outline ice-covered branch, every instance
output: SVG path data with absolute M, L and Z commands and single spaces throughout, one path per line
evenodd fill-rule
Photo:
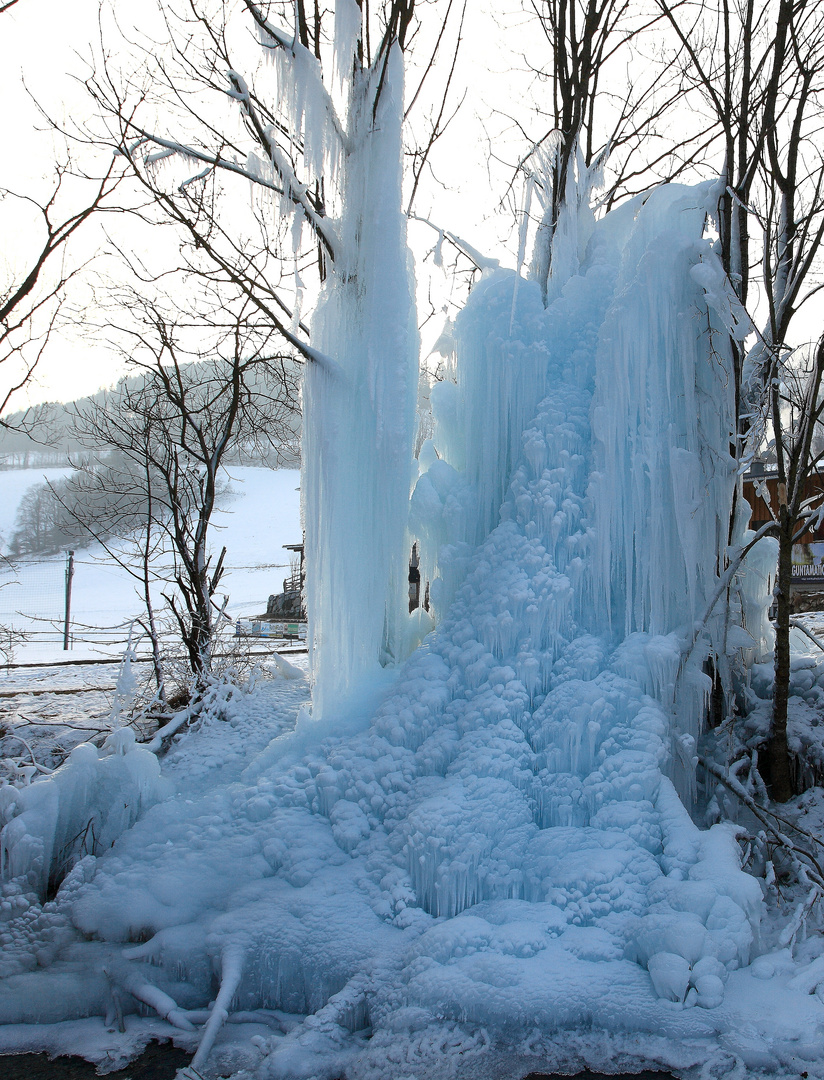
M 271 40 L 273 47 L 280 47 L 291 51 L 296 46 L 296 36 L 291 33 L 286 33 L 278 27 L 265 16 L 258 5 L 250 0 L 244 0 L 245 5 L 257 26 L 265 44 L 267 38 Z
M 487 257 L 482 254 L 470 244 L 448 230 L 442 229 L 426 218 L 412 214 L 410 220 L 417 221 L 427 225 L 446 239 L 472 262 L 479 271 L 499 269 L 500 264 L 499 260 Z
M 272 135 L 272 126 L 263 122 L 252 100 L 246 83 L 238 73 L 229 70 L 227 76 L 233 89 L 232 96 L 241 103 L 244 115 L 256 139 L 265 151 L 274 171 L 281 181 L 281 191 L 299 209 L 325 249 L 330 259 L 334 262 L 337 254 L 334 234 L 329 223 L 319 209 L 313 205 L 306 185 L 299 181 L 290 163 Z
M 299 41 L 296 34 L 284 32 L 263 15 L 258 5 L 249 0 L 243 0 L 258 29 L 264 47 L 283 49 L 296 57 L 302 51 L 310 63 L 315 65 L 316 59 L 305 45 Z M 333 101 L 321 78 L 319 69 L 313 83 L 313 91 L 322 102 L 326 114 L 334 130 L 342 144 L 346 144 L 346 135 L 338 117 Z
M 790 619 L 790 625 L 805 634 L 818 648 L 824 652 L 824 642 L 814 634 L 798 620 L 794 619 Z
M 757 803 L 736 777 L 725 771 L 720 765 L 705 757 L 699 756 L 698 763 L 709 773 L 741 801 L 761 823 L 773 841 L 788 853 L 797 871 L 801 871 L 800 877 L 805 875 L 814 883 L 820 894 L 824 889 L 824 871 L 816 858 L 810 851 L 798 847 L 780 826 L 792 829 L 812 845 L 824 847 L 820 839 L 774 811 Z M 799 862 L 798 855 L 809 861 L 810 866 L 805 866 Z
M 749 552 L 758 542 L 766 537 L 775 535 L 778 525 L 771 520 L 760 527 L 748 541 L 740 547 L 731 559 L 727 568 L 718 581 L 717 586 L 708 603 L 701 619 L 697 621 L 689 644 L 682 656 L 680 664 L 679 677 L 683 672 L 690 657 L 695 647 L 706 627 L 717 605 L 729 587 Z
M 219 1031 L 228 1018 L 231 1002 L 238 988 L 243 973 L 244 959 L 243 951 L 238 947 L 224 949 L 221 961 L 221 979 L 220 988 L 202 1034 L 198 1048 L 188 1068 L 193 1076 L 200 1076 L 199 1071 L 206 1062 Z M 188 1070 L 184 1070 L 184 1077 Z
M 155 1011 L 161 1018 L 165 1019 L 175 1027 L 191 1033 L 196 1029 L 186 1016 L 185 1013 L 169 995 L 151 983 L 126 961 L 121 962 L 113 962 L 103 969 L 105 974 L 112 982 Z
M 336 239 L 330 225 L 312 206 L 307 197 L 305 186 L 300 184 L 285 158 L 267 135 L 265 145 L 271 156 L 273 168 L 281 180 L 280 184 L 261 175 L 259 171 L 225 157 L 144 131 L 141 144 L 147 141 L 164 148 L 167 153 L 147 156 L 145 164 L 160 160 L 168 155 L 177 155 L 185 159 L 201 162 L 210 167 L 241 176 L 253 184 L 267 188 L 277 194 L 285 196 L 299 209 L 332 260 L 336 254 Z M 121 152 L 130 159 L 134 160 L 128 148 L 124 148 Z M 190 177 L 184 184 L 192 182 Z

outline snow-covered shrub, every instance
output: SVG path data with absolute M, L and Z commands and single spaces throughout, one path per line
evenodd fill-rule
M 65 764 L 48 776 L 41 777 L 22 789 L 9 786 L 0 788 L 0 868 L 4 881 L 23 879 L 28 881 L 42 899 L 54 891 L 76 862 L 87 855 L 100 855 L 153 804 L 169 793 L 169 784 L 162 779 L 156 755 L 135 744 L 134 731 L 123 727 L 106 739 L 102 752 L 87 742 L 74 748 Z

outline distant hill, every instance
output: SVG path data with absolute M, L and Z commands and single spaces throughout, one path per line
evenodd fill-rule
M 72 409 L 81 401 L 92 403 L 96 395 L 69 403 L 47 403 L 31 410 L 6 414 L 2 420 L 10 427 L 0 429 L 0 470 L 58 467 L 64 467 L 72 457 L 81 453 L 83 449 L 72 433 Z
M 47 403 L 30 410 L 6 414 L 2 419 L 7 428 L 0 427 L 0 470 L 62 467 L 76 462 L 88 454 L 88 445 L 78 438 L 74 430 L 74 419 L 78 411 L 101 404 L 108 389 L 102 388 L 94 394 L 64 403 Z M 292 436 L 286 444 L 271 448 L 264 453 L 257 447 L 237 447 L 232 451 L 228 463 L 239 465 L 264 465 L 293 468 L 299 466 L 300 414 L 296 404 Z M 128 385 L 136 385 L 137 378 L 121 380 Z

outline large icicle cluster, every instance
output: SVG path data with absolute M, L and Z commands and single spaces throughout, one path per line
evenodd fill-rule
M 717 564 L 726 546 L 734 462 L 729 454 L 733 384 L 723 354 L 713 356 L 712 328 L 706 310 L 693 302 L 696 287 L 684 267 L 684 257 L 717 259 L 696 241 L 705 212 L 704 205 L 684 205 L 683 191 L 667 188 L 655 193 L 641 228 L 636 228 L 628 245 L 637 249 L 626 257 L 632 273 L 620 275 L 616 288 L 635 315 L 630 321 L 620 306 L 612 310 L 601 328 L 601 338 L 609 353 L 609 364 L 601 365 L 592 410 L 596 472 L 591 481 L 596 548 L 593 564 L 591 609 L 615 620 L 622 637 L 640 629 L 660 634 L 691 623 L 701 615 L 722 567 Z M 617 216 L 632 214 L 632 205 L 623 208 Z
M 427 447 L 413 511 L 451 576 L 442 589 L 454 595 L 438 627 L 404 665 L 375 712 L 317 721 L 302 713 L 295 731 L 264 746 L 260 718 L 239 707 L 233 728 L 214 723 L 180 743 L 166 766 L 178 793 L 153 808 L 102 857 L 81 862 L 46 912 L 9 924 L 19 971 L 0 985 L 0 1020 L 33 1022 L 152 1007 L 180 1029 L 204 1025 L 196 1068 L 204 1070 L 226 1012 L 258 1036 L 243 1065 L 262 1079 L 350 1076 L 362 1080 L 510 1077 L 598 1061 L 613 1046 L 631 1062 L 729 1065 L 731 1051 L 753 1069 L 810 1068 L 824 1045 L 824 1007 L 808 990 L 821 980 L 819 959 L 795 968 L 782 952 L 748 967 L 760 949 L 761 887 L 742 870 L 733 827 L 696 828 L 676 791 L 677 761 L 690 753 L 684 701 L 676 692 L 681 650 L 711 587 L 716 540 L 731 479 L 727 448 L 729 405 L 724 363 L 713 353 L 704 293 L 689 268 L 715 256 L 702 234 L 704 190 L 665 189 L 599 222 L 580 268 L 545 309 L 538 285 L 495 274 L 476 289 L 456 331 L 475 362 L 482 352 L 486 370 L 442 391 L 441 421 L 464 452 L 459 470 Z M 497 522 L 492 521 L 482 462 L 511 473 Z M 503 398 L 521 430 L 517 440 L 502 414 L 490 426 L 498 447 L 485 447 L 482 416 Z M 191 767 L 219 744 L 228 761 L 198 776 Z M 618 526 L 624 513 L 635 515 L 635 542 Z M 617 397 L 622 373 L 637 390 L 632 400 Z M 621 572 L 632 562 L 632 586 L 624 591 Z M 680 399 L 686 393 L 699 403 L 695 415 Z

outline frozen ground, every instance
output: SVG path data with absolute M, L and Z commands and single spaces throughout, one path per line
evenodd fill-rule
M 218 835 L 217 824 L 230 822 L 231 808 L 240 793 L 239 779 L 245 765 L 274 737 L 294 726 L 297 710 L 308 698 L 304 658 L 293 657 L 293 678 L 285 679 L 269 665 L 264 665 L 255 693 L 236 696 L 229 721 L 210 716 L 167 755 L 163 769 L 168 781 L 166 815 L 161 805 L 155 807 L 162 817 L 147 827 L 164 832 L 160 845 L 173 843 L 165 831 L 169 811 L 186 833 L 200 834 L 207 849 Z M 36 1024 L 0 1027 L 0 1053 L 23 1053 L 36 1047 L 57 1054 L 77 1054 L 97 1063 L 106 1072 L 122 1066 L 151 1040 L 174 1038 L 181 1047 L 194 1052 L 196 1039 L 182 1035 L 180 1028 L 163 1020 L 126 1015 L 124 1033 L 116 1033 L 99 1018 L 53 1026 L 48 1033 Z M 229 1025 L 217 1057 L 236 1066 L 259 1055 L 248 1045 L 255 1034 L 269 1034 L 279 1023 L 272 1015 L 262 1014 L 241 1025 Z M 249 855 L 242 828 L 212 848 L 215 858 L 239 859 L 243 865 Z M 66 945 L 64 931 L 69 929 L 53 904 L 45 904 L 39 917 L 51 921 L 57 933 L 54 944 Z M 23 906 L 21 893 L 6 890 L 0 906 L 0 920 L 10 927 L 9 914 Z M 0 967 L 8 970 L 7 965 L 14 962 L 14 935 L 0 934 Z M 139 912 L 141 901 L 136 893 L 126 907 L 135 914 Z M 84 863 L 93 865 L 95 852 L 90 849 Z M 219 874 L 213 883 L 218 889 L 222 887 Z M 66 985 L 60 993 L 70 992 Z
M 97 963 L 112 974 L 125 957 L 147 983 L 130 982 L 130 989 L 163 1010 L 145 986 L 160 987 L 179 1008 L 168 1016 L 125 1014 L 121 1033 L 104 983 L 97 988 L 99 1016 L 48 1024 L 51 1008 L 22 971 L 4 984 L 19 1002 L 27 1003 L 26 1022 L 0 1026 L 0 1054 L 36 1050 L 86 1056 L 106 1072 L 121 1066 L 150 1040 L 167 1038 L 194 1053 L 208 1012 L 198 1002 L 197 974 L 189 969 L 184 980 L 174 979 L 176 949 L 192 946 L 178 935 L 221 937 L 229 928 L 223 912 L 245 897 L 244 932 L 262 946 L 258 933 L 283 938 L 281 964 L 319 965 L 335 963 L 351 925 L 348 916 L 355 882 L 369 891 L 370 865 L 358 852 L 358 818 L 337 806 L 335 846 L 326 846 L 299 808 L 275 810 L 273 781 L 307 784 L 297 763 L 306 741 L 287 735 L 309 693 L 304 677 L 286 679 L 270 669 L 253 694 L 236 697 L 223 719 L 213 716 L 175 745 L 162 767 L 170 789 L 103 861 L 90 850 L 55 900 L 29 908 L 32 897 L 6 889 L 5 904 L 21 911 L 0 937 L 3 970 L 16 966 L 18 936 L 27 923 L 50 927 L 46 949 L 65 958 L 52 966 L 54 995 L 72 994 L 77 969 L 70 956 L 82 948 L 74 924 L 106 918 L 106 941 L 97 944 Z M 371 1040 L 362 1020 L 339 1009 L 307 1028 L 303 999 L 244 1009 L 243 995 L 233 1004 L 231 1022 L 219 1030 L 204 1076 L 291 1078 L 332 1073 L 308 1073 L 306 1055 L 329 1054 L 352 1080 L 509 1076 L 584 1069 L 634 1072 L 651 1064 L 697 1080 L 774 1076 L 820 1076 L 815 1015 L 804 999 L 821 980 L 824 958 L 819 934 L 788 948 L 775 941 L 749 970 L 728 973 L 724 1005 L 714 1009 L 713 1024 L 728 1029 L 727 1047 L 707 1057 L 711 1026 L 703 1033 L 675 1001 L 658 1013 L 658 1033 L 623 1032 L 601 1024 L 558 1033 L 536 1016 L 535 1028 L 502 1057 L 480 1026 L 448 1015 L 439 1022 L 419 1008 L 417 1033 L 394 1043 L 391 1030 Z M 597 960 L 583 926 L 564 930 L 559 907 L 523 905 L 525 920 L 501 923 L 488 902 L 457 919 L 411 919 L 406 937 L 424 978 L 424 955 L 457 969 L 473 962 L 493 1001 L 506 987 L 494 977 L 494 935 L 504 933 L 519 996 L 528 1008 L 528 988 L 515 973 L 531 957 L 545 973 L 571 993 L 565 969 Z M 328 921 L 317 956 L 296 933 L 319 901 L 316 894 L 308 910 L 304 881 L 317 878 L 324 862 L 333 869 L 328 906 L 316 915 Z M 264 911 L 253 895 L 269 880 L 270 866 L 281 859 L 292 899 L 283 912 L 286 927 L 256 926 Z M 127 949 L 115 943 L 125 936 L 140 940 L 139 925 L 161 927 L 148 944 Z M 104 860 L 110 896 L 84 887 Z M 811 793 L 798 802 L 801 812 L 820 824 L 821 806 Z M 309 758 L 318 793 L 333 779 Z M 767 937 L 781 929 L 774 906 L 761 927 Z M 562 934 L 564 968 L 556 968 L 551 942 Z M 331 739 L 326 759 L 334 764 L 346 741 Z M 377 944 L 389 945 L 387 960 L 396 954 L 375 920 Z M 607 977 L 621 980 L 621 964 L 613 960 Z M 625 984 L 623 991 L 639 1005 L 638 988 Z M 269 1056 L 278 1047 L 283 1054 L 275 1071 Z M 594 1013 L 599 1009 L 596 987 L 588 988 Z M 0 1024 L 10 1000 L 0 995 Z M 785 1067 L 774 1068 L 777 1049 Z M 442 952 L 457 949 L 451 962 Z M 415 1020 L 405 1009 L 402 1023 Z
M 41 663 L 2 669 L 0 676 L 0 779 L 35 773 L 34 763 L 52 770 L 60 765 L 74 746 L 86 741 L 101 745 L 118 720 L 115 704 L 120 661 Z M 248 639 L 237 642 L 229 636 L 225 644 L 233 653 L 223 662 L 234 663 L 247 675 L 255 669 L 265 672 L 278 642 L 258 643 Z M 131 666 L 136 682 L 136 697 L 145 702 L 150 698 L 154 688 L 149 663 L 139 662 Z M 157 728 L 156 721 L 142 716 L 139 709 L 133 722 L 138 740 L 147 740 Z M 306 652 L 300 645 L 287 644 L 280 649 L 292 658 Z

